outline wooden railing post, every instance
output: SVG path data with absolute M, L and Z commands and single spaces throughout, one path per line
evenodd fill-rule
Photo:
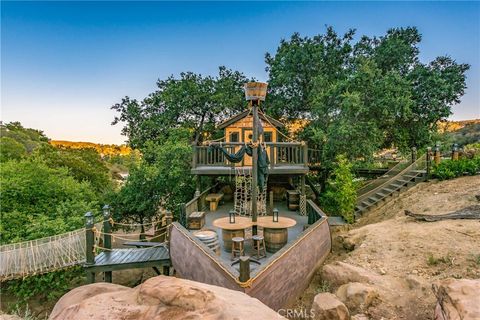
M 304 143 L 303 148 L 303 162 L 305 166 L 308 166 L 308 147 L 306 143 Z
M 103 208 L 103 246 L 107 249 L 112 249 L 112 239 L 111 234 L 112 228 L 110 219 L 111 217 L 110 212 L 110 208 L 107 204 Z M 105 271 L 104 274 L 104 281 L 107 282 L 111 283 L 112 281 L 112 271 Z
M 414 163 L 417 159 L 417 151 L 416 147 L 412 147 L 411 150 L 411 163 Z
M 440 147 L 438 143 L 436 143 L 434 149 L 434 161 L 436 165 L 440 164 L 441 158 Z
M 86 243 L 86 265 L 92 265 L 95 263 L 94 248 L 94 233 L 93 229 L 94 225 L 94 217 L 91 212 L 87 212 L 84 217 L 85 217 L 85 221 Z M 89 284 L 95 282 L 95 273 L 87 271 L 87 280 Z
M 431 167 L 432 155 L 432 151 L 431 147 L 427 147 L 426 158 L 426 178 L 427 182 L 430 176 Z
M 179 221 L 182 226 L 187 227 L 186 207 L 186 206 L 185 202 L 179 205 Z
M 239 266 L 240 270 L 239 279 L 240 282 L 247 282 L 250 278 L 250 257 L 248 256 L 240 256 L 239 261 Z
M 166 210 L 165 214 L 166 224 L 167 235 L 166 236 L 167 241 L 171 240 L 170 239 L 170 225 L 172 224 L 173 220 L 173 216 L 171 211 L 170 210 Z
M 452 146 L 452 160 L 458 160 L 459 156 L 458 150 L 458 146 L 457 143 L 454 143 Z

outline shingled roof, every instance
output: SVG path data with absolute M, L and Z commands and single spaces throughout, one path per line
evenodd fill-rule
M 249 110 L 246 110 L 242 112 L 236 115 L 235 115 L 219 124 L 217 128 L 219 129 L 223 129 L 232 124 L 246 117 L 250 113 Z M 283 128 L 284 124 L 277 120 L 267 115 L 266 115 L 259 113 L 259 118 L 267 122 L 269 122 L 273 125 L 278 128 Z

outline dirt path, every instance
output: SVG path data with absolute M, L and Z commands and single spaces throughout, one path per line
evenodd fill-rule
M 404 210 L 425 214 L 442 214 L 454 211 L 470 205 L 479 204 L 474 195 L 480 194 L 480 175 L 441 182 L 435 181 L 419 184 L 391 201 L 367 214 L 354 225 L 333 231 L 334 249 L 326 264 L 341 261 L 374 272 L 387 282 L 400 284 L 390 286 L 391 296 L 385 294 L 378 304 L 370 308 L 365 312 L 373 319 L 433 319 L 435 299 L 430 285 L 437 280 L 448 278 L 480 278 L 480 220 L 453 220 L 434 222 L 420 222 L 404 215 Z M 316 293 L 323 291 L 335 292 L 335 288 L 322 279 L 319 273 L 299 300 L 298 305 L 308 306 Z

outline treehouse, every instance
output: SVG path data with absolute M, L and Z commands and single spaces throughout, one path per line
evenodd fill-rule
M 201 145 L 193 145 L 192 174 L 196 175 L 196 192 L 194 198 L 182 206 L 179 221 L 172 224 L 170 235 L 170 255 L 173 266 L 180 277 L 241 291 L 257 298 L 272 308 L 278 310 L 296 298 L 308 285 L 318 266 L 324 261 L 331 248 L 331 238 L 327 217 L 307 194 L 305 184 L 306 175 L 309 170 L 309 152 L 306 142 L 293 140 L 282 131 L 283 123 L 264 114 L 260 109 L 260 102 L 265 100 L 266 84 L 249 82 L 246 86 L 246 97 L 249 102 L 248 109 L 217 125 L 218 130 L 223 130 L 224 137 L 215 141 L 206 141 Z

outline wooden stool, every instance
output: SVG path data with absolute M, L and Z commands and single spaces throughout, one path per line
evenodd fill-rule
M 257 251 L 256 252 L 253 256 L 254 256 L 258 259 L 266 257 L 265 241 L 263 236 L 255 235 L 252 237 L 253 243 L 253 249 Z
M 240 257 L 244 255 L 244 238 L 242 237 L 233 237 L 232 240 L 232 251 L 231 258 L 232 260 L 236 258 L 236 253 L 238 253 Z
M 201 211 L 202 212 L 193 212 L 188 216 L 187 223 L 188 229 L 197 230 L 199 230 L 203 228 L 205 224 L 205 212 Z

